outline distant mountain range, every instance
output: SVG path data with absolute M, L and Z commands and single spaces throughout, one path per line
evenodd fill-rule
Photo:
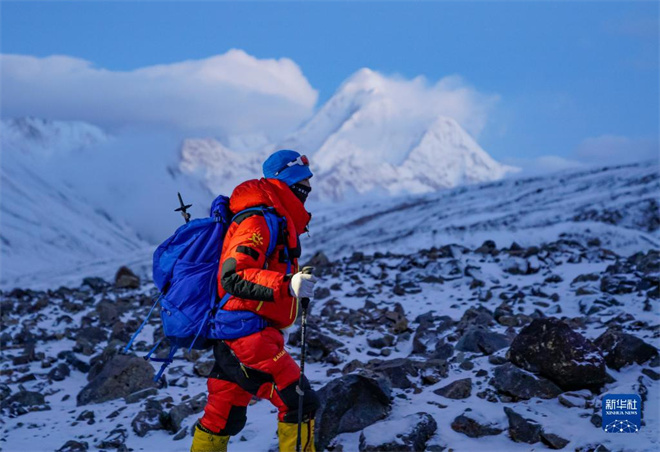
M 378 73 L 363 69 L 349 78 L 318 112 L 296 131 L 278 143 L 271 143 L 265 135 L 177 139 L 164 144 L 149 135 L 128 138 L 121 134 L 115 135 L 90 124 L 33 118 L 4 119 L 0 123 L 2 158 L 1 254 L 3 263 L 0 286 L 20 277 L 39 278 L 47 272 L 61 274 L 71 268 L 82 269 L 92 259 L 99 265 L 148 249 L 165 238 L 180 224 L 181 218 L 172 213 L 178 190 L 193 204 L 193 216 L 205 215 L 213 197 L 221 193 L 230 194 L 236 184 L 244 180 L 262 176 L 261 165 L 267 155 L 277 149 L 292 148 L 310 156 L 314 173 L 312 200 L 335 202 L 359 199 L 358 195 L 383 196 L 426 193 L 457 186 L 497 180 L 518 169 L 494 161 L 453 118 L 398 107 L 397 95 Z
M 231 140 L 201 139 L 184 140 L 179 168 L 183 173 L 199 175 L 213 192 L 227 191 L 235 181 L 261 174 L 261 164 L 267 155 L 277 149 L 294 149 L 309 156 L 316 178 L 312 194 L 317 200 L 338 201 L 357 194 L 378 193 L 391 194 L 424 193 L 460 185 L 497 180 L 520 169 L 495 162 L 454 119 L 443 116 L 435 116 L 398 109 L 395 96 L 383 82 L 382 75 L 364 68 L 348 79 L 317 113 L 298 130 L 278 144 L 259 144 L 259 148 L 251 152 L 231 150 Z
M 96 205 L 73 185 L 61 171 L 62 162 L 106 141 L 107 137 L 99 128 L 82 123 L 47 121 L 35 119 L 4 120 L 0 125 L 2 156 L 1 174 L 0 233 L 2 266 L 0 285 L 6 284 L 18 277 L 28 274 L 35 280 L 41 275 L 93 260 L 119 258 L 148 245 L 124 220 L 112 217 L 104 205 Z

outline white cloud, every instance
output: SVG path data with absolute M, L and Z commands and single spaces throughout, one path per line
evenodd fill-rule
M 630 162 L 654 159 L 658 159 L 659 155 L 659 144 L 657 139 L 641 138 L 631 138 L 623 136 L 609 135 L 603 135 L 598 137 L 587 138 L 580 143 L 576 149 L 575 154 L 577 158 L 586 163 L 601 163 L 605 164 Z
M 427 78 L 422 75 L 409 80 L 399 76 L 389 76 L 364 68 L 357 72 L 345 82 L 343 88 L 351 90 L 375 90 L 391 100 L 401 116 L 413 118 L 416 122 L 421 118 L 427 118 L 430 122 L 439 116 L 447 116 L 453 118 L 473 136 L 477 136 L 482 131 L 493 108 L 500 98 L 498 94 L 489 94 L 481 93 L 464 81 L 461 77 L 456 75 L 444 77 L 435 83 L 429 82 Z
M 258 59 L 240 50 L 231 50 L 224 54 L 204 59 L 145 67 L 130 71 L 114 71 L 96 67 L 88 61 L 66 56 L 52 56 L 43 58 L 21 55 L 0 55 L 3 117 L 33 116 L 63 120 L 82 120 L 110 129 L 139 126 L 168 127 L 188 132 L 246 134 L 264 133 L 275 136 L 288 132 L 311 114 L 318 96 L 296 64 L 289 59 Z

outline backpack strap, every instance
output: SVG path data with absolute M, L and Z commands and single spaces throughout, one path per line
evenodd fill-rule
M 277 215 L 272 207 L 258 206 L 256 207 L 248 208 L 239 212 L 232 218 L 231 222 L 235 222 L 238 221 L 239 223 L 249 216 L 256 214 L 261 214 L 264 218 L 267 224 L 269 231 L 269 243 L 266 254 L 267 258 L 271 256 L 277 245 L 277 240 L 282 229 L 282 225 L 286 225 L 286 219 Z M 289 263 L 287 248 L 285 244 L 285 252 L 287 256 L 287 263 Z
M 282 225 L 286 220 L 276 214 L 270 210 L 264 210 L 263 214 L 269 229 L 269 237 L 270 235 L 269 245 L 266 253 L 267 257 L 271 256 L 275 249 L 277 245 L 277 241 L 279 234 L 282 229 Z M 285 247 L 286 250 L 286 244 Z

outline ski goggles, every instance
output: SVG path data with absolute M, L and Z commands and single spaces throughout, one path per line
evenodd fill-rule
M 309 160 L 307 156 L 305 155 L 301 155 L 294 160 L 286 164 L 286 167 L 279 171 L 275 173 L 275 177 L 276 176 L 283 171 L 288 168 L 296 165 L 305 166 L 309 166 Z

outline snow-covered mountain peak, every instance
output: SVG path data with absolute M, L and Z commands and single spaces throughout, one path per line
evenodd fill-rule
M 397 112 L 385 108 L 370 116 L 371 108 L 365 108 L 356 113 L 332 134 L 313 157 L 313 163 L 319 175 L 317 182 L 321 187 L 321 197 L 328 199 L 341 199 L 349 192 L 366 193 L 376 190 L 392 194 L 401 193 L 423 193 L 456 186 L 465 183 L 475 183 L 499 179 L 519 169 L 498 163 L 488 155 L 468 133 L 452 118 L 440 116 L 429 122 L 397 121 Z
M 362 92 L 374 95 L 382 93 L 383 89 L 385 88 L 386 80 L 381 74 L 368 68 L 361 68 L 348 78 L 340 87 L 337 92 L 337 94 Z
M 388 194 L 428 192 L 461 184 L 495 180 L 519 169 L 498 163 L 488 155 L 454 118 L 442 115 L 430 116 L 416 113 L 400 107 L 397 98 L 401 93 L 389 94 L 388 80 L 373 71 L 361 70 L 345 83 L 331 99 L 299 130 L 277 146 L 265 146 L 250 152 L 239 152 L 214 139 L 193 139 L 184 141 L 179 169 L 186 174 L 200 175 L 212 192 L 229 192 L 235 182 L 261 176 L 261 164 L 270 152 L 280 149 L 292 149 L 311 156 L 313 170 L 316 175 L 312 197 L 325 200 L 342 200 L 349 194 L 383 193 Z
M 487 154 L 457 120 L 434 103 L 443 102 L 442 87 L 431 88 L 433 96 L 425 99 L 426 82 L 422 77 L 405 82 L 365 68 L 352 75 L 308 122 L 277 147 L 294 149 L 312 156 L 313 169 L 318 175 L 316 182 L 320 189 L 312 195 L 334 200 L 344 198 L 349 192 L 419 193 L 455 186 L 462 183 L 473 183 L 495 180 L 519 169 L 498 163 Z
M 446 117 L 438 117 L 425 132 L 417 145 L 410 152 L 402 167 L 419 181 L 423 181 L 424 185 L 433 189 L 452 187 L 465 183 L 475 183 L 502 178 L 508 173 L 516 172 L 521 169 L 498 163 L 487 153 L 476 142 L 454 119 Z M 424 168 L 424 172 L 416 171 L 415 168 Z
M 74 121 L 56 121 L 31 117 L 5 119 L 0 122 L 0 132 L 4 149 L 19 151 L 23 154 L 41 158 L 47 158 L 57 153 L 67 153 L 79 151 L 107 141 L 108 135 L 98 127 L 84 122 Z
M 261 177 L 261 166 L 266 154 L 259 152 L 237 152 L 227 147 L 215 139 L 206 138 L 204 139 L 185 139 L 181 148 L 181 155 L 178 169 L 187 175 L 191 175 L 202 180 L 205 186 L 209 188 L 212 193 L 217 194 L 221 193 L 230 194 L 237 182 Z

